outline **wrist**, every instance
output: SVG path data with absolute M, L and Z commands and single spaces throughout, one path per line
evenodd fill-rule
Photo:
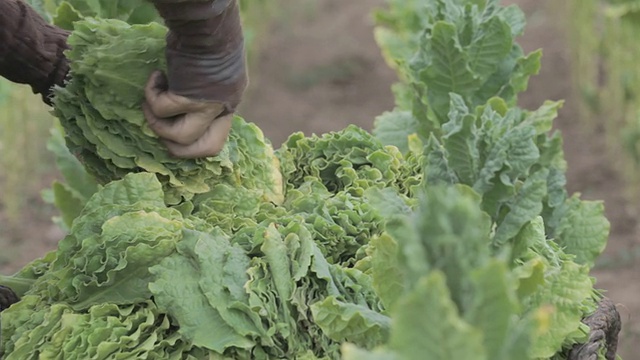
M 242 40 L 242 31 L 239 8 L 236 0 L 203 0 L 197 1 L 157 2 L 155 5 L 169 30 L 167 45 L 168 47 L 194 53 L 214 52 L 218 53 L 226 48 L 234 49 Z
M 193 99 L 220 102 L 224 104 L 228 112 L 233 112 L 239 103 L 247 83 L 246 65 L 244 49 L 244 41 L 238 4 L 236 0 L 215 0 L 213 1 L 188 1 L 168 3 L 156 2 L 156 6 L 164 19 L 169 31 L 167 37 L 166 55 L 168 68 L 167 75 L 169 90 L 179 95 Z
M 179 50 L 167 48 L 167 63 L 168 67 L 167 76 L 169 90 L 175 94 L 196 100 L 215 101 L 223 103 L 228 112 L 233 112 L 239 103 L 248 81 L 244 48 L 241 43 L 236 49 L 230 50 L 218 56 L 211 56 L 207 54 L 186 54 Z

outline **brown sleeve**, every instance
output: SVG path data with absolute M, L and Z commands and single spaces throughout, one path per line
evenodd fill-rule
M 239 7 L 236 0 L 153 0 L 155 5 L 170 31 L 167 37 L 167 54 L 169 88 L 172 92 L 189 98 L 221 102 L 225 104 L 228 112 L 234 112 L 240 101 L 247 84 L 247 76 L 244 43 Z
M 4 77 L 13 82 L 30 85 L 36 94 L 41 94 L 45 103 L 50 104 L 49 98 L 51 89 L 54 85 L 62 85 L 68 71 L 68 62 L 62 52 L 68 48 L 66 42 L 69 32 L 48 24 L 39 14 L 27 4 L 20 0 L 0 0 L 0 76 Z

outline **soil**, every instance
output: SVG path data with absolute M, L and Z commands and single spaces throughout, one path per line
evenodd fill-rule
M 396 80 L 394 72 L 386 65 L 374 40 L 371 10 L 384 4 L 384 0 L 345 1 L 341 0 L 281 0 L 283 11 L 278 11 L 279 19 L 261 39 L 262 54 L 252 66 L 250 88 L 240 110 L 242 116 L 257 123 L 277 147 L 293 132 L 322 133 L 354 124 L 370 129 L 376 116 L 394 107 L 390 86 Z M 544 52 L 543 65 L 540 74 L 531 80 L 529 90 L 521 96 L 521 106 L 530 109 L 538 108 L 544 100 L 566 100 L 565 104 L 556 122 L 556 128 L 563 133 L 565 154 L 568 164 L 568 185 L 570 192 L 581 192 L 584 199 L 603 200 L 612 226 L 609 244 L 593 274 L 600 289 L 617 304 L 623 319 L 623 330 L 620 336 L 619 353 L 624 359 L 639 359 L 634 347 L 640 342 L 640 296 L 640 281 L 634 278 L 640 270 L 640 262 L 634 253 L 638 247 L 638 215 L 625 196 L 625 184 L 612 166 L 605 150 L 604 137 L 596 130 L 585 128 L 578 118 L 577 102 L 572 85 L 567 43 L 563 36 L 562 18 L 555 15 L 551 0 L 509 0 L 504 3 L 517 3 L 528 15 L 527 33 L 518 41 L 526 51 L 542 48 Z M 0 271 L 9 271 L 52 248 L 60 234 L 51 223 L 38 212 L 30 226 L 20 234 L 22 239 L 43 239 L 23 242 L 22 249 Z M 34 209 L 42 205 L 34 200 Z

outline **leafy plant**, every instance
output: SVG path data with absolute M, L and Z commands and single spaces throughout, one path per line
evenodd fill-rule
M 517 94 L 526 89 L 529 77 L 539 71 L 541 52 L 536 51 L 525 56 L 521 48 L 514 40 L 524 31 L 525 17 L 517 6 L 500 7 L 497 1 L 458 2 L 454 1 L 396 1 L 390 0 L 389 11 L 377 12 L 376 38 L 388 63 L 397 70 L 401 82 L 394 86 L 397 106 L 395 110 L 384 114 L 376 119 L 374 134 L 390 144 L 407 149 L 407 135 L 415 133 L 426 142 L 431 132 L 439 132 L 442 125 L 447 122 L 450 109 L 450 93 L 458 94 L 465 105 L 473 109 L 484 104 L 493 97 L 501 97 L 508 107 L 516 105 Z
M 56 90 L 55 111 L 66 131 L 67 142 L 72 153 L 81 158 L 89 172 L 102 184 L 115 180 L 130 172 L 145 171 L 156 173 L 164 184 L 166 192 L 166 201 L 171 204 L 178 204 L 184 199 L 189 200 L 196 194 L 205 193 L 222 180 L 234 186 L 243 184 L 262 190 L 265 197 L 276 202 L 281 201 L 282 193 L 280 176 L 271 146 L 256 127 L 239 120 L 234 121 L 234 130 L 220 156 L 204 159 L 186 160 L 173 158 L 147 125 L 139 105 L 144 97 L 143 87 L 148 77 L 154 70 L 166 68 L 163 53 L 166 29 L 157 23 L 132 27 L 123 21 L 88 19 L 75 23 L 75 30 L 68 40 L 73 49 L 66 54 L 71 62 L 71 79 L 64 87 Z M 256 164 L 257 168 L 251 168 L 248 164 Z M 244 162 L 247 166 L 237 165 Z

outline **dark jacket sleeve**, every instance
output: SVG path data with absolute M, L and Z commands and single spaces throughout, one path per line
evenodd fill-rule
M 62 52 L 67 49 L 66 39 L 70 33 L 49 24 L 33 9 L 27 4 L 20 0 L 0 0 L 0 76 L 4 77 L 13 82 L 30 85 L 34 92 L 42 95 L 44 101 L 50 105 L 50 89 L 55 85 L 62 85 L 68 72 L 68 63 Z
M 169 29 L 166 52 L 168 67 L 169 90 L 180 95 L 194 99 L 215 101 L 224 103 L 228 112 L 233 112 L 241 100 L 247 81 L 243 36 L 237 0 L 152 0 Z M 34 10 L 22 0 L 0 0 L 0 75 L 14 82 L 30 85 L 35 93 L 41 94 L 48 104 L 51 88 L 55 85 L 63 85 L 69 69 L 69 64 L 63 53 L 68 47 L 66 42 L 69 32 L 49 24 Z
M 167 57 L 169 90 L 179 95 L 194 99 L 222 102 L 226 107 L 228 112 L 234 112 L 240 101 L 248 81 L 245 57 L 244 40 L 238 2 L 234 0 L 152 0 L 169 29 L 166 53 Z

